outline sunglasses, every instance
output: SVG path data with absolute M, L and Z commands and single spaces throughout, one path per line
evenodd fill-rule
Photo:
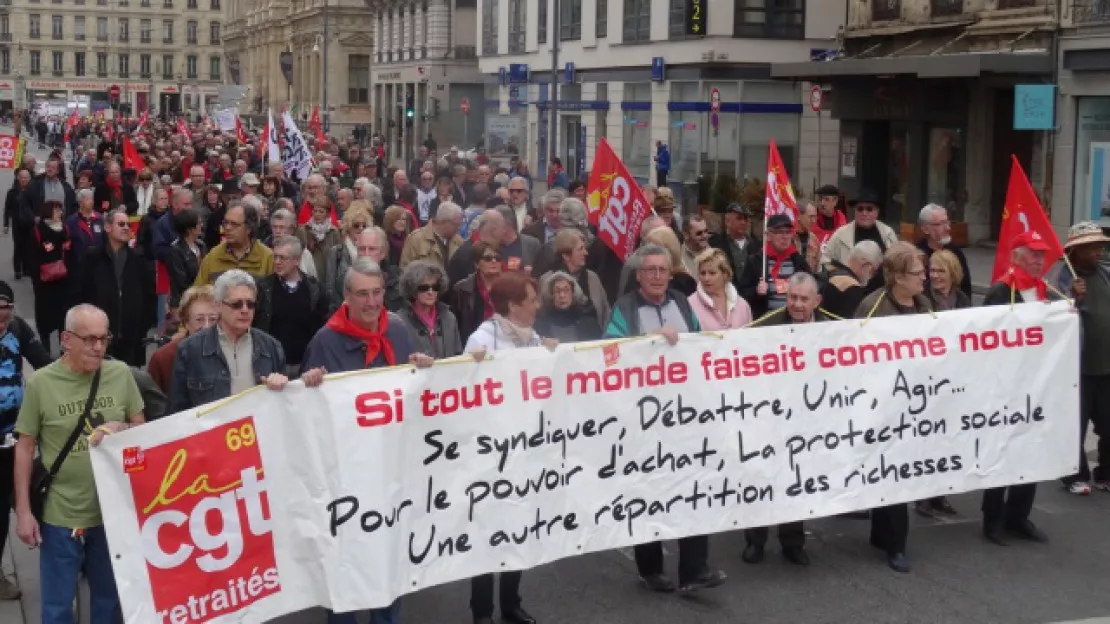
M 856 212 L 878 212 L 878 207 L 873 205 L 861 204 L 855 207 Z
M 254 310 L 256 306 L 256 301 L 248 299 L 239 299 L 241 300 L 228 301 L 224 301 L 223 304 L 235 310 L 241 310 L 245 308 L 248 310 Z
M 480 258 L 485 261 L 498 262 L 503 258 L 499 255 L 484 255 Z
M 417 287 L 417 291 L 421 293 L 432 292 L 440 292 L 440 284 L 422 284 Z

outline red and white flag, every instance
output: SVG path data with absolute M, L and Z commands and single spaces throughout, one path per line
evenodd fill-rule
M 635 248 L 642 224 L 653 209 L 648 203 L 640 187 L 605 138 L 600 138 L 596 149 L 594 161 L 587 187 L 587 192 L 590 199 L 589 221 L 597 226 L 598 236 L 623 261 Z
M 141 113 L 136 131 L 138 132 L 142 131 L 142 130 L 149 121 L 148 111 L 145 110 Z
M 179 117 L 177 121 L 176 128 L 177 133 L 182 135 L 186 140 L 191 142 L 191 135 L 189 131 L 188 127 L 183 118 Z
M 1026 232 L 1032 232 L 1047 244 L 1051 249 L 1045 253 L 1044 264 L 1046 269 L 1052 266 L 1065 252 L 1041 204 L 1016 156 L 1012 156 L 1012 164 L 992 274 L 991 283 L 998 281 L 1010 270 L 1014 239 Z
M 268 119 L 264 131 L 262 139 L 259 141 L 258 156 L 265 159 L 267 163 L 272 162 L 280 162 L 281 158 L 279 139 L 279 133 L 272 116 L 272 109 L 268 109 Z
M 77 109 L 75 107 L 71 113 L 66 122 L 64 130 L 63 139 L 63 143 L 69 143 L 71 136 L 72 129 L 78 124 L 79 120 Z
M 317 148 L 321 148 L 326 141 L 326 138 L 323 131 L 318 106 L 313 109 L 307 129 L 312 131 L 317 141 Z
M 243 146 L 247 144 L 248 140 L 248 136 L 242 123 L 240 118 L 237 114 L 235 121 L 236 127 L 236 137 L 240 145 Z
M 768 219 L 772 215 L 785 214 L 790 218 L 791 222 L 796 224 L 798 211 L 795 196 L 776 144 L 773 138 L 770 142 L 765 195 L 765 215 Z

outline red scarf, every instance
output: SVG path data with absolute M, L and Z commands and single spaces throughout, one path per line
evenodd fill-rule
M 765 244 L 764 252 L 768 260 L 773 261 L 770 272 L 771 280 L 777 280 L 782 267 L 783 262 L 790 259 L 798 251 L 792 244 L 780 254 L 773 249 L 769 242 Z
M 378 328 L 375 333 L 358 326 L 350 320 L 348 306 L 345 301 L 326 323 L 327 327 L 340 334 L 362 340 L 366 343 L 365 365 L 370 365 L 380 352 L 389 367 L 395 365 L 395 355 L 393 346 L 386 336 L 388 325 L 388 311 L 382 307 L 378 321 Z
M 475 275 L 475 284 L 476 290 L 479 296 L 482 297 L 484 303 L 483 314 L 483 320 L 488 320 L 494 315 L 494 308 L 490 294 L 490 290 L 485 285 L 480 275 Z
M 116 200 L 120 200 L 122 193 L 122 180 L 117 180 L 113 181 L 111 178 L 106 178 L 105 183 L 110 190 L 113 196 Z
M 1021 268 L 1015 265 L 1010 268 L 1000 281 L 1008 286 L 1013 290 L 1020 292 L 1025 290 L 1036 289 L 1039 302 L 1047 299 L 1047 285 L 1044 280 L 1033 276 Z

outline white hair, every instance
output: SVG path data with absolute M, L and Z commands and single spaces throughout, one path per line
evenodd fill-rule
M 462 216 L 463 212 L 461 208 L 453 202 L 448 201 L 442 203 L 438 206 L 435 219 L 436 221 L 451 220 Z
M 86 316 L 103 318 L 107 325 L 108 319 L 107 315 L 103 310 L 96 306 L 91 304 L 79 304 L 70 308 L 67 312 L 64 319 L 64 330 L 75 333 L 79 317 Z
M 219 276 L 214 283 L 214 296 L 217 302 L 221 302 L 225 300 L 229 290 L 236 287 L 245 286 L 250 288 L 253 293 L 257 294 L 257 286 L 253 277 L 248 273 L 240 269 L 231 269 Z
M 356 274 L 371 277 L 380 277 L 384 280 L 384 274 L 378 264 L 368 257 L 358 257 L 351 265 L 348 269 L 344 277 L 344 290 L 349 292 L 351 279 Z
M 93 199 L 94 195 L 93 189 L 87 188 L 77 191 L 77 197 L 78 201 L 82 201 L 86 199 Z
M 932 214 L 938 211 L 942 211 L 946 213 L 948 211 L 944 207 L 934 203 L 929 203 L 924 206 L 919 213 L 918 221 L 919 225 L 927 225 Z
M 871 240 L 865 240 L 856 244 L 851 250 L 849 256 L 849 263 L 853 260 L 862 260 L 869 263 L 876 268 L 881 267 L 883 260 L 882 250 L 876 242 Z

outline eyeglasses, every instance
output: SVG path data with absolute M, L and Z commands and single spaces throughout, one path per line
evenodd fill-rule
M 860 204 L 855 207 L 856 212 L 876 212 L 879 210 L 877 206 L 873 205 L 865 204 Z
M 110 332 L 102 336 L 90 335 L 81 335 L 74 332 L 67 332 L 81 341 L 82 341 L 87 348 L 92 349 L 100 345 L 107 347 L 111 342 L 113 338 L 112 334 Z
M 366 228 L 368 224 L 364 223 L 355 223 L 351 224 L 350 228 L 356 230 L 361 230 Z
M 923 269 L 918 271 L 907 271 L 905 275 L 918 278 L 924 278 L 927 272 Z
M 484 261 L 495 262 L 500 262 L 502 258 L 500 254 L 491 254 L 487 255 L 483 255 L 480 259 Z
M 941 221 L 937 221 L 929 223 L 929 225 L 934 226 L 946 226 L 950 225 L 950 221 L 946 219 L 946 220 Z
M 129 222 L 125 221 L 120 221 L 122 222 L 116 222 L 114 223 L 114 227 L 119 228 L 129 228 Z
M 639 271 L 652 276 L 659 276 L 668 274 L 671 271 L 665 267 L 641 267 Z
M 274 253 L 273 257 L 275 261 L 285 262 L 286 261 L 292 260 L 295 258 L 291 255 L 281 254 Z
M 526 192 L 526 189 L 509 189 L 510 194 L 511 193 L 522 193 Z
M 256 306 L 256 301 L 249 299 L 238 299 L 240 300 L 224 301 L 223 304 L 235 310 L 241 310 L 245 308 L 249 310 L 254 310 Z
M 417 287 L 417 291 L 421 293 L 432 292 L 440 292 L 440 284 L 422 284 Z
M 219 320 L 219 316 L 215 314 L 209 315 L 195 315 L 190 318 L 190 322 L 194 324 L 202 324 L 205 328 L 216 324 Z

